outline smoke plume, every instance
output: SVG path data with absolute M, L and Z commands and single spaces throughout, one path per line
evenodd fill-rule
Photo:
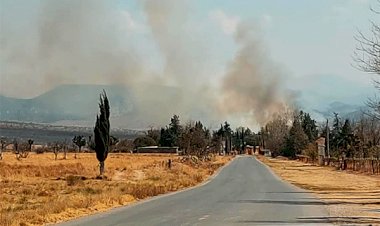
M 281 70 L 268 58 L 256 32 L 249 23 L 240 22 L 233 38 L 239 50 L 227 66 L 222 81 L 214 81 L 210 84 L 209 60 L 206 53 L 208 44 L 202 33 L 197 30 L 192 17 L 190 1 L 164 0 L 160 1 L 150 0 L 142 1 L 141 5 L 146 19 L 145 25 L 136 24 L 128 13 L 115 8 L 111 1 L 93 0 L 66 0 L 64 1 L 31 1 L 24 5 L 16 1 L 5 1 L 2 8 L 13 9 L 9 11 L 2 10 L 0 46 L 1 88 L 3 94 L 13 96 L 32 97 L 62 84 L 123 84 L 131 90 L 136 101 L 135 111 L 136 120 L 149 124 L 165 125 L 172 114 L 179 114 L 183 120 L 191 119 L 204 121 L 209 125 L 215 126 L 220 122 L 227 120 L 238 123 L 249 123 L 249 126 L 265 123 L 271 116 L 286 104 L 286 92 L 281 85 Z M 161 66 L 152 66 L 152 58 L 141 40 L 142 37 L 153 40 Z M 23 21 L 11 13 L 17 11 L 18 15 L 28 12 Z M 136 35 L 136 30 L 142 31 L 143 35 Z M 170 86 L 167 92 L 162 90 Z M 219 88 L 214 85 L 221 84 Z
M 238 117 L 245 118 L 245 121 L 254 121 L 260 124 L 264 124 L 276 113 L 286 108 L 286 98 L 290 98 L 286 91 L 281 87 L 282 83 L 281 69 L 277 68 L 276 64 L 269 59 L 265 50 L 257 35 L 257 29 L 251 24 L 243 23 L 238 24 L 237 30 L 235 34 L 234 39 L 239 48 L 231 63 L 227 68 L 227 72 L 222 83 L 222 92 L 221 109 L 228 115 L 234 114 Z

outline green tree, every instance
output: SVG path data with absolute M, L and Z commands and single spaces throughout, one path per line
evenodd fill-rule
M 152 138 L 148 136 L 140 136 L 142 137 L 138 137 L 133 141 L 134 147 L 135 148 L 150 146 L 155 146 L 157 145 L 156 141 Z
M 172 146 L 173 142 L 173 139 L 171 134 L 168 128 L 161 128 L 160 135 L 160 139 L 159 143 L 161 147 L 162 146 L 168 147 Z
M 303 129 L 305 133 L 308 137 L 310 143 L 314 142 L 317 139 L 318 133 L 316 122 L 316 121 L 312 119 L 309 113 L 306 113 L 302 111 L 300 111 L 301 124 Z
M 331 153 L 334 157 L 335 156 L 339 155 L 339 146 L 341 142 L 341 133 L 342 127 L 339 115 L 338 113 L 334 113 L 334 118 L 331 132 L 330 133 L 330 141 Z
M 303 149 L 305 148 L 308 143 L 308 138 L 304 131 L 303 130 L 300 120 L 299 116 L 295 116 L 292 126 L 286 139 L 286 142 L 285 147 L 283 151 L 283 155 L 285 156 L 294 158 L 297 154 L 301 154 Z
M 358 136 L 355 135 L 351 126 L 350 120 L 346 119 L 341 131 L 340 136 L 340 143 L 339 147 L 343 148 L 342 149 L 342 152 L 348 157 L 354 157 L 356 153 L 356 151 L 359 147 L 359 141 L 360 143 Z
M 110 144 L 110 121 L 109 123 L 110 109 L 109 102 L 105 91 L 103 89 L 103 93 L 100 94 L 100 101 L 99 105 L 100 115 L 97 115 L 94 130 L 94 134 L 95 148 L 96 156 L 99 162 L 100 177 L 104 176 L 105 166 L 105 161 L 108 155 Z
M 245 139 L 246 145 L 255 146 L 259 145 L 258 144 L 258 135 L 257 135 L 253 133 L 250 135 L 246 135 Z
M 160 135 L 160 139 L 159 144 L 162 146 L 170 146 L 168 147 L 178 146 L 179 144 L 179 139 L 182 133 L 182 127 L 180 124 L 179 116 L 175 115 L 171 118 L 171 121 L 168 127 L 164 128 L 161 129 Z
M 32 149 L 32 146 L 34 142 L 34 140 L 30 139 L 28 139 L 29 150 L 31 153 Z
M 244 152 L 246 143 L 245 138 L 246 140 L 245 129 L 244 127 L 240 127 L 236 129 L 236 132 L 231 136 L 233 137 L 232 141 L 234 149 L 237 150 L 241 155 Z
M 245 127 L 244 134 L 246 136 L 252 136 L 253 134 L 251 130 L 247 127 L 246 129 Z
M 229 123 L 226 120 L 223 126 L 222 125 L 223 131 L 223 136 L 225 143 L 225 153 L 230 153 L 230 152 L 232 148 L 232 138 L 233 132 L 231 128 Z
M 182 132 L 182 125 L 181 127 L 179 117 L 178 115 L 174 115 L 171 119 L 171 121 L 169 125 L 169 129 L 172 139 L 172 145 L 169 146 L 178 146 L 178 140 Z
M 208 153 L 208 146 L 209 146 L 211 142 L 211 138 L 209 130 L 205 127 L 203 125 L 200 121 L 197 121 L 194 125 L 190 123 L 186 125 L 182 134 L 179 141 L 180 147 L 184 152 L 186 154 L 191 155 L 195 155 L 200 158 L 206 156 Z

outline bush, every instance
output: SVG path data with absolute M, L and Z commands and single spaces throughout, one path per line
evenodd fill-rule
M 76 185 L 81 184 L 84 182 L 82 181 L 86 179 L 86 178 L 81 176 L 71 175 L 70 175 L 66 177 L 66 181 L 68 186 L 72 186 Z
M 120 140 L 113 149 L 112 151 L 115 152 L 129 152 L 133 150 L 134 146 L 133 140 L 129 139 L 122 139 L 124 140 Z
M 304 154 L 308 156 L 312 162 L 316 162 L 314 161 L 317 160 L 318 156 L 318 152 L 317 145 L 312 143 L 309 143 L 304 151 Z
M 35 149 L 35 153 L 38 154 L 42 154 L 49 151 L 49 149 L 47 148 L 41 147 L 39 147 Z
M 296 154 L 295 150 L 287 146 L 283 148 L 281 152 L 281 155 L 285 157 L 287 157 L 293 159 L 295 158 Z
M 146 136 L 144 136 L 136 138 L 133 142 L 135 148 L 149 146 L 153 146 L 157 145 L 156 141 L 150 137 Z

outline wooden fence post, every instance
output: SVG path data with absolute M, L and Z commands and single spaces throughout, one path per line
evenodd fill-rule
M 168 161 L 168 168 L 171 169 L 172 160 L 170 158 Z

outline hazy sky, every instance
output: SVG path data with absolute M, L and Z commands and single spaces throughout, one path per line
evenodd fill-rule
M 253 27 L 255 43 L 260 50 L 254 55 L 255 59 L 263 56 L 268 65 L 260 70 L 259 74 L 274 68 L 278 74 L 276 89 L 287 89 L 295 98 L 295 102 L 303 104 L 310 108 L 323 104 L 325 98 L 361 105 L 367 96 L 372 96 L 375 92 L 369 75 L 360 72 L 352 66 L 352 56 L 356 44 L 354 37 L 358 30 L 369 33 L 370 20 L 379 21 L 369 10 L 370 5 L 376 6 L 376 0 L 294 0 L 290 1 L 278 0 L 253 1 L 239 0 L 210 0 L 176 1 L 172 6 L 160 8 L 163 1 L 154 2 L 125 0 L 109 1 L 105 4 L 98 1 L 80 1 L 73 6 L 72 1 L 0 0 L 1 29 L 0 44 L 0 94 L 7 96 L 29 98 L 40 94 L 60 84 L 69 83 L 82 83 L 109 84 L 134 81 L 138 77 L 150 77 L 154 79 L 166 74 L 174 74 L 181 77 L 182 84 L 206 84 L 211 87 L 223 86 L 223 81 L 241 45 L 238 32 L 239 24 L 248 24 Z M 178 85 L 180 79 L 165 78 L 167 84 Z M 151 8 L 160 9 L 159 14 Z M 165 24 L 159 24 L 162 18 Z M 165 13 L 172 15 L 166 17 Z

